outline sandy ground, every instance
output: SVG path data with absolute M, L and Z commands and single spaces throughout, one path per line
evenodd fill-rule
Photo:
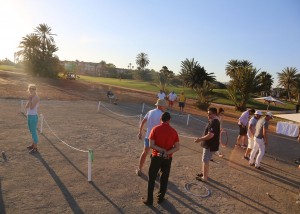
M 300 146 L 295 139 L 270 133 L 270 143 L 262 163 L 263 171 L 254 170 L 242 157 L 244 151 L 233 147 L 237 134 L 236 118 L 228 118 L 224 125 L 228 133 L 228 147 L 222 148 L 225 158 L 215 157 L 211 165 L 210 178 L 208 183 L 202 183 L 195 180 L 195 174 L 200 171 L 201 147 L 193 142 L 193 137 L 202 134 L 206 119 L 191 106 L 186 109 L 191 116 L 187 127 L 187 116 L 179 117 L 176 112 L 172 112 L 172 124 L 180 135 L 181 150 L 174 155 L 166 200 L 162 205 L 155 204 L 151 209 L 141 204 L 141 197 L 146 197 L 148 158 L 141 178 L 134 174 L 143 145 L 136 137 L 138 130 L 139 117 L 142 109 L 142 102 L 146 103 L 144 112 L 152 108 L 155 99 L 150 94 L 115 88 L 119 101 L 118 106 L 108 103 L 105 96 L 106 86 L 86 84 L 76 81 L 37 79 L 24 74 L 0 71 L 0 122 L 1 126 L 0 149 L 5 152 L 7 160 L 0 159 L 0 213 L 300 213 L 300 203 L 296 204 L 300 191 L 300 171 L 292 161 L 300 156 Z M 39 110 L 44 116 L 43 133 L 39 135 L 39 154 L 29 155 L 26 148 L 31 139 L 27 128 L 25 115 L 20 113 L 20 100 L 26 98 L 26 87 L 29 82 L 36 83 L 42 101 Z M 87 182 L 87 167 L 88 153 L 84 152 L 91 148 L 94 152 L 94 160 L 92 164 L 92 182 Z M 66 146 L 64 142 L 83 151 L 78 151 Z M 99 99 L 102 104 L 98 113 L 97 108 Z M 189 192 L 184 188 L 189 186 Z M 210 195 L 205 197 L 208 190 Z

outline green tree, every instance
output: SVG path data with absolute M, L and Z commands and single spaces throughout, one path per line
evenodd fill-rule
M 272 75 L 265 71 L 262 71 L 261 73 L 256 76 L 258 77 L 256 77 L 259 84 L 257 87 L 258 92 L 262 93 L 261 94 L 261 96 L 266 96 L 266 94 L 270 94 L 271 92 L 272 85 L 274 81 Z
M 184 85 L 191 88 L 196 92 L 198 100 L 197 103 L 198 108 L 205 110 L 209 107 L 212 97 L 211 91 L 212 85 L 210 84 L 216 80 L 214 74 L 215 73 L 207 73 L 204 67 L 200 66 L 200 64 L 192 58 L 191 60 L 187 59 L 181 62 L 181 69 L 180 76 L 182 79 L 184 83 Z
M 298 71 L 296 67 L 287 67 L 283 69 L 282 72 L 277 72 L 279 85 L 280 86 L 284 87 L 287 93 L 289 101 L 291 101 L 291 90 L 293 86 L 296 87 L 297 87 L 297 81 L 296 81 L 298 73 L 297 75 L 297 73 Z
M 253 67 L 252 63 L 246 60 L 230 60 L 227 65 L 225 71 L 226 69 L 226 75 L 228 75 L 231 79 L 229 82 L 227 92 L 228 96 L 235 104 L 236 109 L 242 111 L 246 110 L 246 105 L 250 97 L 250 94 L 254 92 L 258 83 L 258 81 L 256 75 L 258 74 L 259 70 L 258 70 L 254 67 Z
M 163 66 L 159 73 L 158 74 L 159 88 L 164 91 L 167 92 L 167 88 L 166 88 L 168 84 L 169 84 L 171 79 L 174 78 L 174 72 L 169 70 L 167 66 Z
M 139 53 L 136 58 L 136 63 L 142 70 L 145 69 L 145 68 L 149 63 L 150 62 L 147 54 L 142 52 L 143 53 Z
M 27 35 L 23 37 L 19 45 L 20 50 L 16 54 L 21 58 L 26 70 L 36 75 L 40 75 L 46 77 L 57 77 L 58 73 L 62 67 L 58 65 L 59 61 L 57 57 L 54 56 L 54 53 L 59 49 L 55 44 L 54 40 L 52 36 L 56 34 L 51 34 L 51 28 L 44 24 L 40 24 L 35 30 L 36 33 L 32 33 Z

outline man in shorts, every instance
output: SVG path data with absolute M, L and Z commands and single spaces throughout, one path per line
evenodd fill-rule
M 217 116 L 217 109 L 215 108 L 209 108 L 208 111 L 208 118 L 209 122 L 205 129 L 205 131 L 204 136 L 201 137 L 194 140 L 195 144 L 201 142 L 203 148 L 202 163 L 202 173 L 196 175 L 196 179 L 200 181 L 206 182 L 208 179 L 209 167 L 209 163 L 212 158 L 212 156 L 215 152 L 219 150 L 220 127 L 220 123 Z
M 239 129 L 239 134 L 237 138 L 237 140 L 235 146 L 239 146 L 245 148 L 246 150 L 247 146 L 246 144 L 247 128 L 250 115 L 253 115 L 255 113 L 255 109 L 250 109 L 248 110 L 243 112 L 240 117 L 238 121 Z
M 153 127 L 158 125 L 160 124 L 160 120 L 162 113 L 166 110 L 167 104 L 165 99 L 158 99 L 155 105 L 157 106 L 156 109 L 151 110 L 147 112 L 140 125 L 139 129 L 138 138 L 141 139 L 142 137 L 142 133 L 144 125 L 147 123 L 147 129 L 146 134 L 144 140 L 144 148 L 142 153 L 140 157 L 139 163 L 139 167 L 140 168 L 136 169 L 136 173 L 139 177 L 141 175 L 142 169 L 143 166 L 146 158 L 150 150 L 149 143 L 149 135 Z
M 177 97 L 176 93 L 173 91 L 168 95 L 169 109 L 172 110 L 174 102 L 176 101 Z

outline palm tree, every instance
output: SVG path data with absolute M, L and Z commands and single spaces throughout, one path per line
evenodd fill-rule
M 297 68 L 293 67 L 287 67 L 283 69 L 282 72 L 277 72 L 278 77 L 279 85 L 280 86 L 284 87 L 287 92 L 288 98 L 290 102 L 291 100 L 291 88 L 296 85 L 297 73 Z
M 21 50 L 17 52 L 18 57 L 19 56 L 22 56 L 23 60 L 32 60 L 37 57 L 39 56 L 40 41 L 36 34 L 29 34 L 24 37 L 22 37 L 22 40 L 19 45 L 19 48 L 21 48 Z
M 149 63 L 150 62 L 147 54 L 142 52 L 143 53 L 138 54 L 136 58 L 136 64 L 142 69 L 144 69 Z
M 185 85 L 193 89 L 200 88 L 203 86 L 204 81 L 211 82 L 212 82 L 216 80 L 214 74 L 215 73 L 207 73 L 203 66 L 202 68 L 199 63 L 193 59 L 190 59 L 192 60 L 186 59 L 187 60 L 181 62 L 181 69 L 180 76 L 181 76 L 183 80 Z
M 261 73 L 257 75 L 257 78 L 256 76 L 258 83 L 259 81 L 259 84 L 257 88 L 257 89 L 261 94 L 261 96 L 266 96 L 266 93 L 270 93 L 271 92 L 271 88 L 274 80 L 273 79 L 272 75 L 265 71 L 262 71 Z
M 253 67 L 252 63 L 246 60 L 230 60 L 227 65 L 225 69 L 226 71 L 226 75 L 227 75 L 231 78 L 227 92 L 230 99 L 236 103 L 236 109 L 240 110 L 244 110 L 246 109 L 246 105 L 250 97 L 250 93 L 254 92 L 257 85 L 258 85 L 256 74 L 260 71 Z M 238 98 L 238 93 L 240 96 L 240 98 Z
M 53 36 L 57 34 L 55 34 L 51 33 L 52 29 L 46 24 L 40 24 L 35 30 L 36 35 L 37 35 L 41 42 L 41 45 L 43 56 L 45 56 L 47 50 L 49 53 L 47 54 L 52 54 L 53 52 L 51 51 L 55 51 L 54 52 L 58 50 L 57 48 L 53 48 L 53 46 L 57 47 L 54 44 L 54 40 Z

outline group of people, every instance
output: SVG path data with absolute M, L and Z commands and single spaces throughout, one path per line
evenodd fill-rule
M 235 146 L 237 147 L 241 147 L 245 149 L 244 159 L 248 160 L 250 166 L 255 166 L 255 168 L 261 170 L 261 161 L 265 153 L 265 146 L 268 145 L 268 132 L 269 122 L 273 117 L 272 112 L 267 112 L 264 118 L 261 111 L 255 111 L 255 109 L 250 109 L 242 113 L 238 121 L 239 129 L 239 134 Z M 249 119 L 251 115 L 253 115 L 250 120 Z M 248 146 L 247 143 L 247 138 L 248 140 Z M 255 159 L 256 156 L 256 161 Z
M 177 99 L 178 98 L 179 112 L 180 116 L 181 115 L 183 114 L 186 101 L 186 97 L 184 91 L 181 91 L 179 97 L 178 97 L 174 91 L 170 92 L 168 96 L 162 91 L 164 90 L 159 90 L 161 91 L 157 94 L 157 98 L 160 99 L 167 99 L 168 101 L 168 106 L 169 110 L 173 111 L 173 106 Z

